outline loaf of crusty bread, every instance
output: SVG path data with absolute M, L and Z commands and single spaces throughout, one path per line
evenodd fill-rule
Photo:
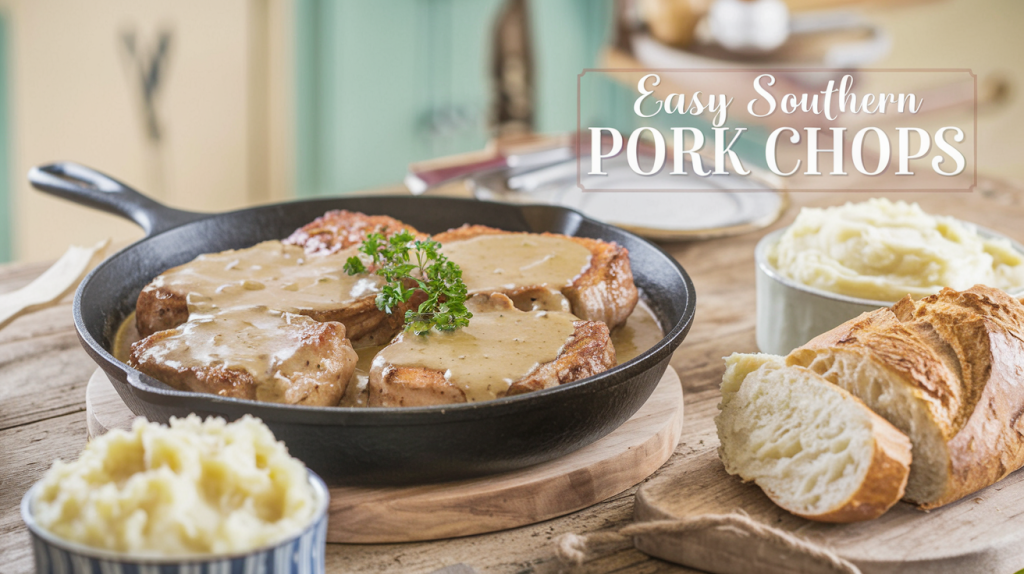
M 806 367 L 852 393 L 910 437 L 913 444 L 913 463 L 906 491 L 907 499 L 926 508 L 940 507 L 996 482 L 1024 465 L 1024 321 L 1024 304 L 998 289 L 976 286 L 963 292 L 947 289 L 916 302 L 908 298 L 891 307 L 864 314 L 816 338 L 787 356 L 787 365 Z
M 726 359 L 727 369 L 722 382 L 722 400 L 716 422 L 720 441 L 719 454 L 727 472 L 755 482 L 779 506 L 799 516 L 823 522 L 853 522 L 877 518 L 903 497 L 911 462 L 911 443 L 905 435 L 872 411 L 859 399 L 810 370 L 800 367 L 786 366 L 784 358 L 772 355 L 752 355 L 734 354 Z

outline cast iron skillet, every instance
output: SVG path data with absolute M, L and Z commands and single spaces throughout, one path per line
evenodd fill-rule
M 575 211 L 555 206 L 514 205 L 448 198 L 420 197 L 347 197 L 274 204 L 220 214 L 202 214 L 167 208 L 103 174 L 73 163 L 58 163 L 31 169 L 28 180 L 42 191 L 131 219 L 145 230 L 147 237 L 103 261 L 80 285 L 72 307 L 77 331 L 86 352 L 100 365 L 132 412 L 160 422 L 192 412 L 235 419 L 248 412 L 263 419 L 294 455 L 333 483 L 405 483 L 458 479 L 521 468 L 565 455 L 606 435 L 627 420 L 651 395 L 675 350 L 686 336 L 694 317 L 695 293 L 689 277 L 677 262 L 654 245 L 626 231 L 588 219 Z M 596 376 L 547 390 L 480 403 L 410 408 L 340 408 L 284 406 L 175 390 L 119 362 L 109 352 L 117 326 L 134 308 L 139 291 L 158 274 L 204 253 L 251 246 L 263 240 L 283 238 L 331 208 L 394 216 L 424 232 L 435 233 L 470 222 L 514 231 L 553 232 L 614 241 L 629 249 L 634 280 L 667 333 L 657 345 L 633 360 Z

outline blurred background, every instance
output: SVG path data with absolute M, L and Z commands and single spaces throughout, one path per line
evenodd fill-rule
M 409 163 L 481 149 L 496 135 L 575 130 L 577 74 L 585 67 L 746 64 L 821 65 L 822 43 L 791 41 L 767 55 L 703 45 L 710 32 L 701 18 L 715 3 L 711 0 L 221 0 L 90 0 L 0 0 L 0 262 L 45 260 L 59 256 L 70 243 L 90 244 L 108 236 L 125 243 L 142 235 L 131 223 L 34 192 L 24 178 L 31 165 L 69 159 L 101 170 L 170 205 L 195 211 L 218 211 L 274 201 L 400 187 Z M 979 171 L 987 176 L 1024 181 L 1017 143 L 1024 123 L 1024 106 L 1017 93 L 1023 81 L 1024 3 L 1017 0 L 878 1 L 787 0 L 792 16 L 830 14 L 865 44 L 854 66 L 971 68 L 978 76 L 983 101 L 979 117 Z M 602 90 L 608 123 L 629 123 L 634 88 L 610 76 Z M 972 111 L 965 105 L 956 117 L 968 122 Z

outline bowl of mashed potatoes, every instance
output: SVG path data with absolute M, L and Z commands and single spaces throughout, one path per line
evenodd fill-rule
M 945 287 L 964 290 L 978 283 L 999 288 L 1018 297 L 1024 295 L 1024 246 L 1004 236 L 948 216 L 928 214 L 916 204 L 873 197 L 867 201 L 826 208 L 804 208 L 791 226 L 769 234 L 760 241 L 755 251 L 757 290 L 757 343 L 762 352 L 784 355 L 822 333 L 864 312 L 891 305 L 908 295 L 916 299 L 933 294 Z
M 217 572 L 315 573 L 324 571 L 328 493 L 323 481 L 294 458 L 259 419 L 246 416 L 230 424 L 215 416 L 205 420 L 193 415 L 180 419 L 172 418 L 168 427 L 137 418 L 130 431 L 113 430 L 90 441 L 76 461 L 56 461 L 43 478 L 23 496 L 21 514 L 31 533 L 37 572 Z

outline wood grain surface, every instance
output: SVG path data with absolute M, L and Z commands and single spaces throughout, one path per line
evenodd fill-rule
M 714 450 L 705 450 L 689 456 L 642 487 L 637 493 L 634 512 L 637 522 L 729 514 L 742 511 L 760 523 L 792 532 L 855 564 L 865 574 L 958 574 L 968 572 L 1015 572 L 1024 567 L 1024 473 L 1019 472 L 990 487 L 944 507 L 927 512 L 902 501 L 876 520 L 844 525 L 818 523 L 791 515 L 771 502 L 757 486 L 728 475 Z M 681 536 L 637 536 L 636 547 L 650 554 L 717 574 L 819 572 L 830 571 L 826 562 L 761 539 L 727 529 L 708 529 Z M 714 410 L 690 404 L 688 415 L 702 419 L 704 428 L 713 428 Z M 703 440 L 706 446 L 717 449 L 718 441 L 713 432 Z M 705 395 L 708 404 L 717 403 L 717 397 Z
M 463 481 L 406 487 L 332 487 L 330 497 L 328 542 L 361 543 L 403 542 L 450 538 L 503 530 L 543 521 L 583 509 L 621 492 L 642 481 L 661 466 L 672 454 L 679 440 L 683 419 L 683 406 L 680 382 L 674 370 L 668 370 L 645 405 L 619 428 L 597 442 L 559 459 L 513 472 Z M 86 392 L 87 422 L 90 436 L 94 437 L 115 428 L 128 429 L 135 418 L 102 370 L 97 369 L 91 377 Z
M 754 245 L 766 233 L 791 222 L 800 207 L 833 205 L 879 195 L 916 201 L 931 213 L 952 214 L 1024 241 L 1024 195 L 1018 187 L 983 179 L 974 193 L 938 192 L 891 193 L 880 189 L 878 193 L 792 193 L 793 207 L 770 229 L 746 235 L 692 243 L 662 244 L 683 265 L 697 287 L 697 312 L 694 327 L 670 363 L 682 380 L 686 413 L 681 440 L 672 458 L 656 473 L 655 478 L 714 450 L 714 429 L 706 424 L 718 401 L 718 385 L 724 368 L 722 357 L 732 352 L 755 352 Z M 70 301 L 59 306 L 17 319 L 0 333 L 0 572 L 15 574 L 32 571 L 31 548 L 17 508 L 21 497 L 55 459 L 75 456 L 86 441 L 85 386 L 95 367 L 78 344 L 71 318 Z M 551 540 L 565 532 L 590 533 L 616 530 L 632 522 L 636 486 L 584 510 L 545 522 L 496 533 L 430 542 L 366 545 L 330 544 L 327 551 L 328 572 L 402 572 L 425 573 L 462 562 L 482 572 L 548 573 L 567 570 L 555 558 Z M 574 571 L 643 574 L 666 572 L 697 572 L 641 553 L 628 542 L 600 547 L 592 560 Z M 0 266 L 0 292 L 16 289 L 41 273 L 46 265 Z M 1006 528 L 1014 517 L 999 512 L 984 520 L 996 520 Z M 937 544 L 949 539 L 944 532 L 937 532 Z

